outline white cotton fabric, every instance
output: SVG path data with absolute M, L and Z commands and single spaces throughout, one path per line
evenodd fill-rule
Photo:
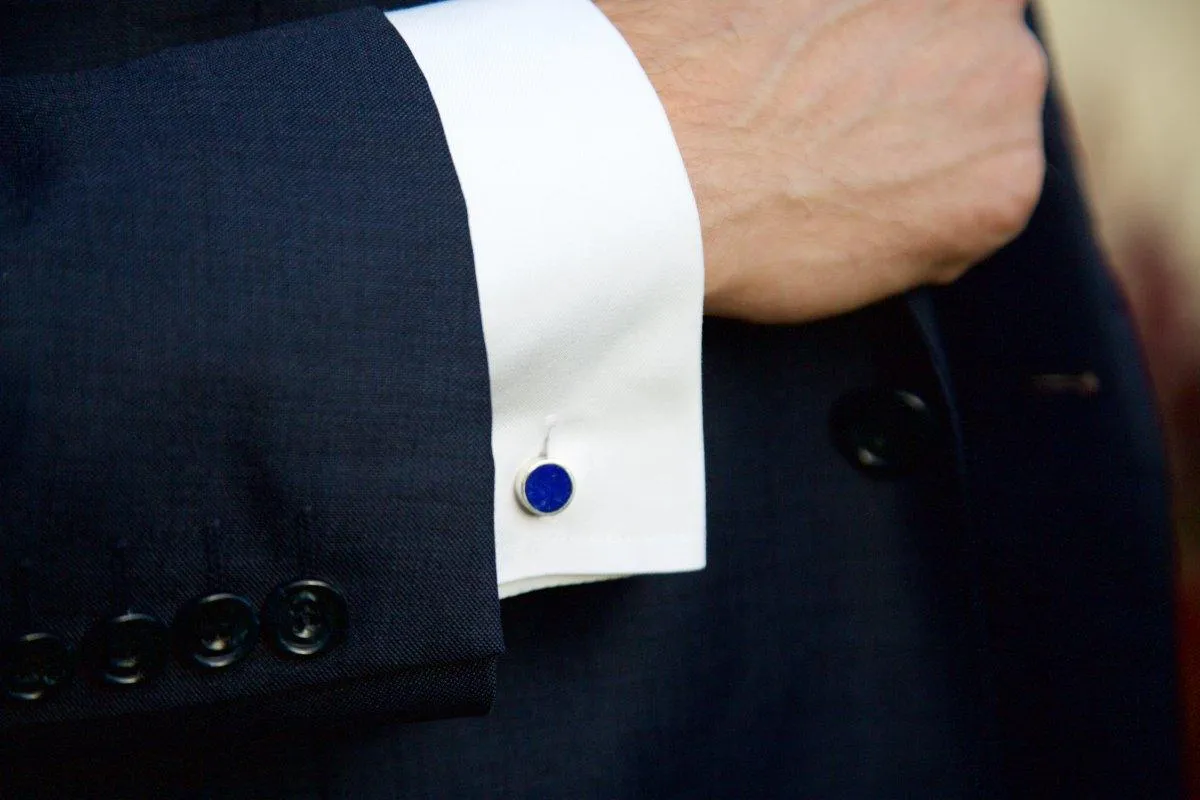
M 438 108 L 467 205 L 491 380 L 495 469 L 495 530 L 499 592 L 504 597 L 536 589 L 641 574 L 697 570 L 705 565 L 705 493 L 700 372 L 703 260 L 698 212 L 678 147 L 653 86 L 619 33 L 589 0 L 449 0 L 387 14 L 416 57 Z M 546 443 L 549 457 L 566 465 L 575 478 L 575 496 L 561 515 L 539 518 L 524 512 L 514 497 L 514 476 Z

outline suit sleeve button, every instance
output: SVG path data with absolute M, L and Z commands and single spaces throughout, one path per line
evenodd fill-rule
M 101 622 L 90 634 L 84 648 L 86 662 L 94 678 L 102 684 L 112 686 L 131 686 L 146 683 L 159 675 L 165 667 L 169 647 L 167 626 L 153 616 L 137 613 L 127 613 Z
M 262 611 L 264 635 L 268 645 L 281 655 L 306 658 L 323 654 L 331 650 L 344 640 L 348 624 L 348 614 L 346 600 L 340 591 L 325 581 L 307 579 L 294 581 L 277 588 L 265 602 Z
M 197 598 L 180 609 L 175 618 L 173 628 L 176 656 L 184 664 L 195 668 L 216 670 L 227 668 L 245 659 L 253 650 L 258 636 L 259 626 L 256 612 L 246 598 L 227 593 L 218 593 Z
M 62 689 L 72 679 L 74 664 L 74 653 L 72 647 L 54 635 L 47 633 L 31 633 L 12 639 L 0 652 L 0 678 L 5 696 L 12 701 L 35 702 L 48 699 Z

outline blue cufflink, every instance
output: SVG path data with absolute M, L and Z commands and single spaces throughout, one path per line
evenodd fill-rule
M 528 512 L 536 516 L 551 516 L 564 510 L 573 498 L 574 482 L 569 471 L 559 463 L 543 458 L 538 458 L 526 465 L 517 475 L 515 486 L 516 496 L 522 507 Z

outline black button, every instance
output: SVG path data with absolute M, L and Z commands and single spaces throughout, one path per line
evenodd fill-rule
M 927 463 L 933 451 L 936 429 L 935 417 L 924 400 L 911 392 L 888 389 L 862 389 L 846 394 L 835 403 L 830 418 L 832 435 L 836 446 L 847 460 L 865 473 L 881 478 L 894 477 L 910 473 Z
M 64 687 L 72 679 L 74 662 L 73 648 L 57 637 L 48 633 L 34 633 L 21 636 L 7 643 L 0 653 L 0 678 L 6 698 L 17 701 L 32 702 L 48 699 Z
M 317 580 L 298 580 L 278 587 L 266 601 L 263 608 L 263 621 L 264 635 L 268 644 L 280 654 L 301 657 L 309 657 L 326 653 L 341 643 L 345 636 L 348 622 L 347 604 L 343 594 L 328 583 Z
M 176 616 L 173 627 L 176 655 L 185 665 L 206 669 L 221 669 L 234 665 L 248 656 L 255 646 L 259 631 L 257 615 L 249 601 L 242 597 L 227 593 L 219 593 L 198 598 L 185 605 Z
M 167 626 L 156 618 L 145 614 L 129 613 L 102 621 L 90 634 L 84 648 L 86 662 L 94 678 L 105 685 L 116 686 L 130 686 L 144 683 L 156 677 L 165 667 L 169 645 L 169 638 Z

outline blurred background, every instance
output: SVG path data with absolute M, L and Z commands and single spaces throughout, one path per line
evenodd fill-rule
M 1056 63 L 1056 79 L 1074 123 L 1077 150 L 1100 237 L 1129 298 L 1142 335 L 1147 362 L 1159 399 L 1173 472 L 1179 563 L 1179 627 L 1191 797 L 1200 798 L 1200 0 L 1039 0 L 1044 32 Z

